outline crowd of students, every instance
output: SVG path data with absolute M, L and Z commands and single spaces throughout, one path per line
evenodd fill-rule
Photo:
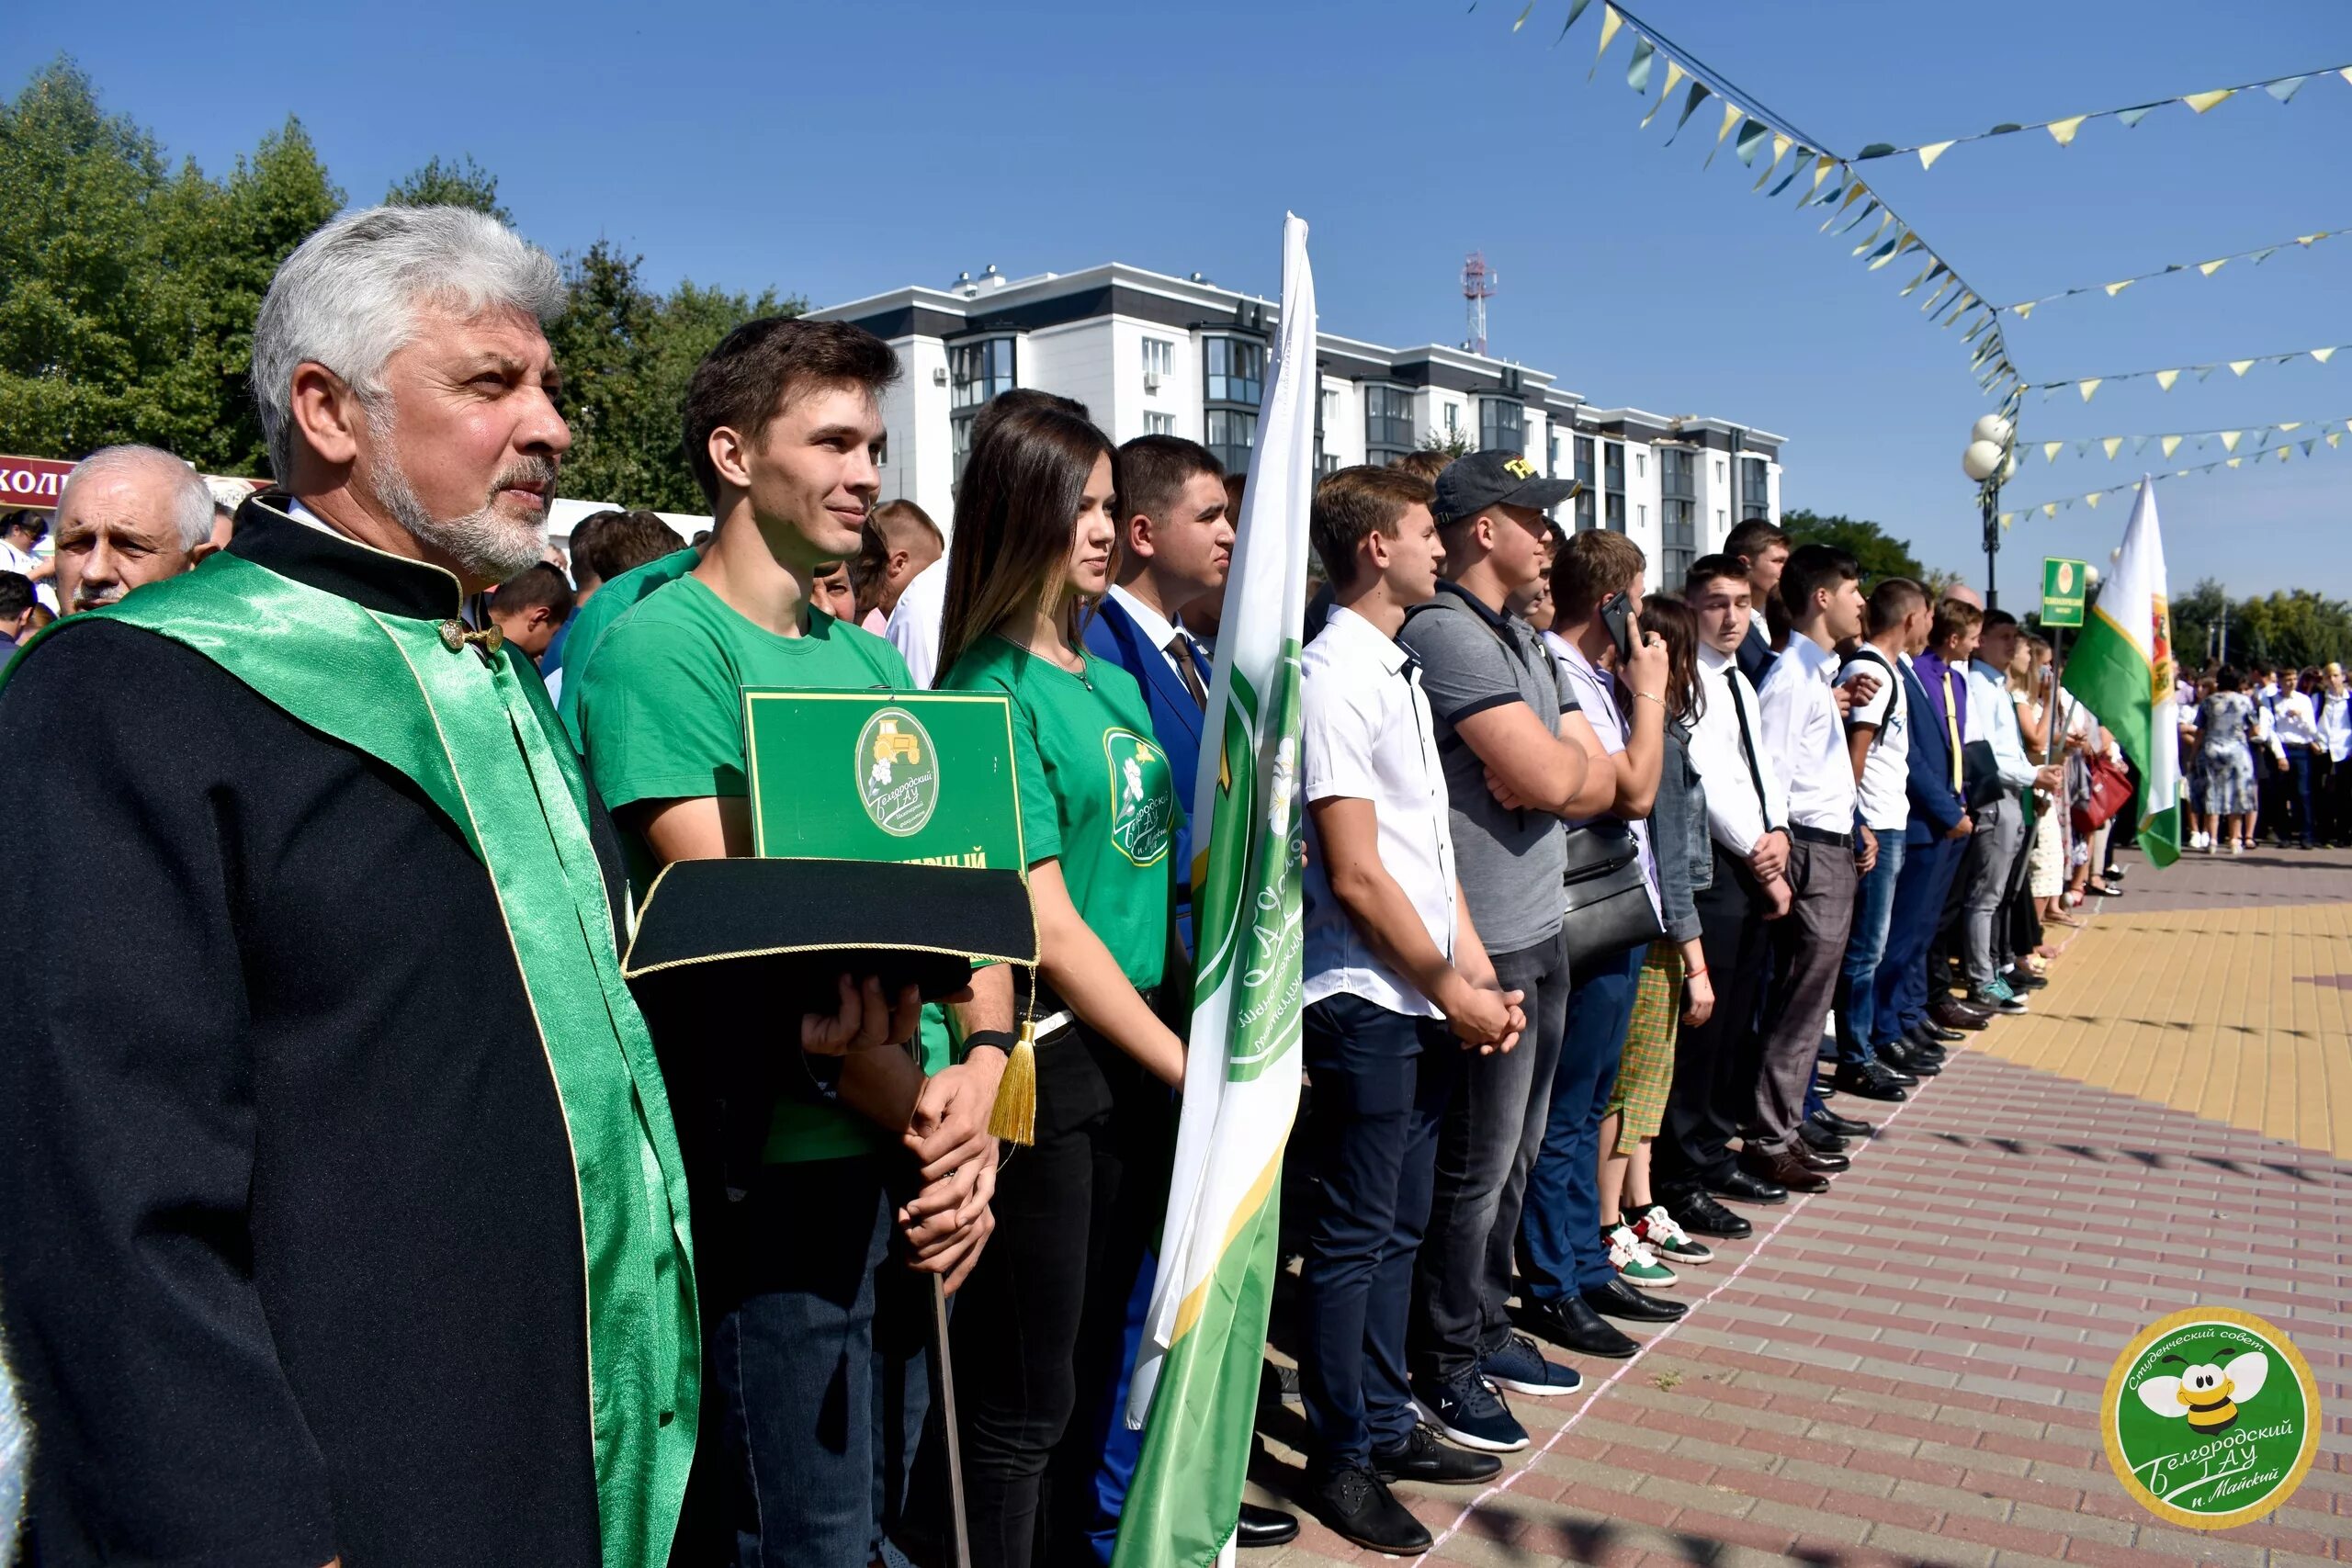
M 2188 847 L 2204 852 L 2241 854 L 2255 848 L 2266 824 L 2277 847 L 2308 849 L 2352 844 L 2352 693 L 2340 662 L 2298 669 L 2256 662 L 2243 670 L 2224 663 L 2179 682 L 2177 698 L 2181 722 Z
M 768 318 L 737 328 L 694 373 L 682 426 L 712 525 L 688 547 L 650 512 L 600 513 L 535 565 L 565 430 L 542 336 L 552 264 L 477 214 L 387 209 L 337 220 L 273 285 L 263 401 L 284 484 L 219 513 L 183 464 L 143 448 L 94 455 L 61 498 L 57 588 L 69 613 L 105 604 L 226 550 L 208 575 L 366 632 L 336 657 L 381 664 L 383 705 L 420 700 L 393 624 L 464 673 L 373 752 L 309 714 L 369 732 L 368 705 L 328 708 L 291 620 L 205 637 L 200 659 L 125 624 L 25 660 L 0 713 L 53 810 L 148 812 L 88 826 L 112 869 L 18 914 L 79 932 L 123 919 L 111 889 L 169 874 L 215 890 L 141 909 L 160 985 L 94 999 L 48 957 L 10 978 L 26 1031 L 4 1053 L 12 1181 L 0 1247 L 37 1424 L 33 1539 L 45 1561 L 100 1561 L 124 1531 L 191 1561 L 249 1529 L 239 1497 L 284 1495 L 281 1556 L 376 1541 L 405 1562 L 473 1561 L 435 1541 L 510 1533 L 526 1476 L 575 1544 L 620 1497 L 681 1564 L 858 1563 L 948 1552 L 947 1402 L 932 1398 L 928 1278 L 950 1291 L 963 1528 L 983 1565 L 1107 1562 L 1138 1442 L 1119 1418 L 1149 1291 L 1187 1045 L 1193 778 L 1242 482 L 1196 443 L 1155 434 L 1116 446 L 1072 400 L 1016 389 L 978 411 L 949 530 L 880 491 L 881 397 L 901 370 L 887 344 L 850 324 Z M 1738 1210 L 1826 1191 L 1871 1127 L 1826 1098 L 1895 1103 L 2043 983 L 2044 929 L 2116 886 L 2112 738 L 2050 681 L 2049 649 L 2008 617 L 1748 521 L 1672 584 L 1619 532 L 1559 533 L 1549 516 L 1575 491 L 1511 453 L 1342 468 L 1317 485 L 1308 528 L 1325 575 L 1303 656 L 1300 780 L 1306 815 L 1302 1122 L 1293 1145 L 1294 1337 L 1311 1458 L 1298 1499 L 1351 1541 L 1398 1553 L 1430 1543 L 1392 1485 L 1478 1483 L 1530 1439 L 1510 1402 L 1574 1393 L 1577 1358 L 1623 1359 L 1688 1308 L 1667 1292 L 1753 1226 Z M 673 863 L 751 853 L 744 688 L 986 692 L 1008 702 L 1040 960 L 1034 981 L 989 966 L 943 1006 L 850 976 L 801 1019 L 799 1073 L 724 1010 L 652 1021 L 660 1071 L 625 1055 L 641 1025 L 603 953 L 600 1007 L 558 1020 L 504 964 L 517 919 L 595 953 L 621 859 L 638 897 Z M 676 1387 L 596 1384 L 594 1492 L 587 1490 L 585 1321 L 619 1286 L 590 1238 L 666 1205 L 682 1222 L 648 1254 L 647 1352 L 680 1360 Z M 604 1043 L 568 1070 L 622 1075 L 629 1178 L 593 1179 L 543 1078 L 560 1025 Z M 551 835 L 538 891 L 481 876 L 487 856 L 443 818 L 473 770 L 520 767 L 537 809 L 503 844 Z M 367 364 L 305 338 L 390 247 L 415 274 L 367 322 L 415 446 L 377 447 Z M 697 1434 L 683 1500 L 608 1480 L 617 1401 Z M 2342 776 L 2343 681 L 2332 669 L 2319 704 L 2280 694 L 2267 733 L 2306 752 L 2295 780 Z M 435 1327 L 524 1266 L 572 1287 L 462 1344 Z M 328 1127 L 451 1153 L 381 1184 L 311 1142 Z M 1017 1148 L 990 1131 L 1022 1018 L 1036 1030 L 1035 1128 Z M 450 713 L 504 704 L 449 784 L 409 742 Z M 305 1050 L 320 1006 L 347 1004 L 365 1105 Z M 404 1436 L 436 1411 L 494 1411 L 462 1464 Z M 2208 775 L 2244 699 L 2225 671 L 2198 726 Z M 119 755 L 40 716 L 104 698 Z M 151 1055 L 85 1048 L 79 1034 L 182 1042 L 162 1088 Z M 1289 1540 L 1288 1514 L 1244 1506 L 1241 1546 Z M 351 1338 L 354 1280 L 380 1298 L 365 1341 Z M 435 424 L 453 386 L 480 417 Z M 62 1135 L 71 1108 L 112 1140 Z M 555 705 L 511 681 L 536 662 Z M 210 586 L 142 603 L 203 607 Z

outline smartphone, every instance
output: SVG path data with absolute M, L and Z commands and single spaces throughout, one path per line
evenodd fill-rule
M 1600 608 L 1600 614 L 1616 649 L 1620 664 L 1629 660 L 1633 649 L 1629 619 L 1631 609 L 1630 595 L 1621 590 L 1605 601 Z

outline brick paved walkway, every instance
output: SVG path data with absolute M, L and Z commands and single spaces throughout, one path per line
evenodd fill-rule
M 1891 1119 L 1827 1196 L 1748 1212 L 1758 1230 L 1679 1288 L 1698 1307 L 1628 1363 L 1581 1361 L 1589 1391 L 1564 1400 L 1513 1399 L 1535 1440 L 1489 1489 L 1397 1488 L 1440 1539 L 1432 1557 L 1443 1562 L 1754 1565 L 2293 1564 L 2352 1562 L 2352 1103 L 2331 1096 L 2352 1080 L 2346 991 L 2238 961 L 2248 953 L 2303 953 L 2303 974 L 2352 972 L 2351 905 L 2319 911 L 2274 899 L 2290 869 L 2186 863 L 2170 873 L 2134 870 L 2132 897 L 2113 901 L 2067 953 L 2035 1020 L 2005 1020 Z M 2125 1497 L 2101 1453 L 2097 1404 L 2113 1359 L 2135 1332 L 2162 1314 L 2197 1304 L 2244 1306 L 2285 1328 L 2314 1366 L 2328 1421 L 2318 1461 L 2296 1496 L 2262 1524 L 2209 1535 L 2159 1523 Z M 1273 1500 L 1299 1479 L 1296 1406 L 1267 1406 L 1255 1496 Z M 1246 1559 L 1257 1568 L 1305 1568 L 1371 1559 L 1310 1521 L 1294 1548 Z M 2287 858 L 2322 898 L 2352 899 L 2352 874 Z M 2172 1073 L 2126 1071 L 2155 1035 L 2170 1041 Z M 2245 1094 L 2207 1092 L 2220 1063 Z M 2181 1100 L 2255 1123 L 2249 1128 L 2192 1114 Z M 2275 1113 L 2303 1143 L 2263 1137 Z M 2083 1078 L 2140 1086 L 2154 1098 L 2134 1098 Z

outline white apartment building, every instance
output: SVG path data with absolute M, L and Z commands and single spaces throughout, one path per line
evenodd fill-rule
M 883 498 L 911 498 L 946 528 L 974 414 L 993 395 L 1020 385 L 1079 399 L 1115 442 L 1160 432 L 1202 442 L 1233 471 L 1249 469 L 1279 304 L 1193 278 L 1179 278 L 1114 263 L 1075 273 L 1008 279 L 992 268 L 942 289 L 913 285 L 811 313 L 867 327 L 898 351 L 905 376 L 884 400 Z M 1476 448 L 1517 450 L 1550 475 L 1582 479 L 1584 491 L 1558 510 L 1563 526 L 1621 530 L 1640 544 L 1653 563 L 1652 581 L 1673 582 L 1746 516 L 1781 517 L 1781 435 L 1720 419 L 1594 406 L 1545 372 L 1440 344 L 1394 349 L 1322 331 L 1318 458 L 1325 469 L 1389 459 L 1433 439 L 1462 438 Z

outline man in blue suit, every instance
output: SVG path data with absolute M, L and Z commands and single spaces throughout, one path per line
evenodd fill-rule
M 1126 670 L 1144 693 L 1157 740 L 1182 793 L 1186 818 L 1173 843 L 1177 929 L 1189 957 L 1193 945 L 1191 811 L 1211 673 L 1211 655 L 1182 626 L 1187 612 L 1213 612 L 1221 603 L 1235 537 L 1223 468 L 1204 447 L 1176 436 L 1155 434 L 1134 439 L 1120 448 L 1120 559 L 1114 584 L 1096 607 L 1084 631 L 1088 652 Z M 1127 1304 L 1125 1362 L 1114 1384 L 1114 1398 L 1088 1422 L 1075 1422 L 1056 1461 L 1055 1511 L 1091 1505 L 1090 1520 L 1065 1516 L 1048 1523 L 1048 1540 L 1059 1543 L 1069 1530 L 1083 1527 L 1101 1562 L 1109 1562 L 1124 1499 L 1140 1449 L 1140 1434 L 1128 1431 L 1121 1416 L 1156 1270 L 1156 1258 L 1148 1260 Z M 1284 1513 L 1244 1504 L 1237 1532 L 1240 1547 L 1278 1545 L 1296 1536 L 1296 1522 Z
M 1927 649 L 1903 659 L 1901 675 L 1910 716 L 1907 789 L 1909 810 L 1904 863 L 1897 881 L 1886 948 L 1875 978 L 1872 1055 L 1907 1074 L 1939 1066 L 1919 1053 L 1928 1015 L 1927 953 L 1968 836 L 1973 830 L 1961 787 L 1960 743 L 1964 740 L 1964 687 L 1956 702 L 1951 700 L 1949 660 L 1956 652 L 1962 670 L 1981 622 L 1980 611 L 1949 599 L 1938 605 Z

